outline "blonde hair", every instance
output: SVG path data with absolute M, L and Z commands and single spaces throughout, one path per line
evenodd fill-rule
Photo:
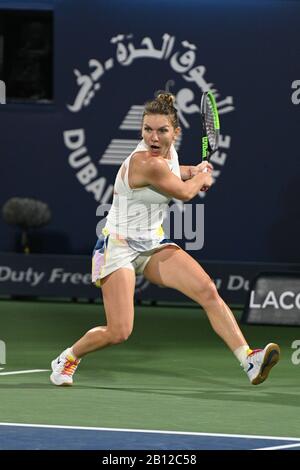
M 179 127 L 179 122 L 176 109 L 174 105 L 175 103 L 175 96 L 170 93 L 164 91 L 160 91 L 156 93 L 156 97 L 154 100 L 146 102 L 144 108 L 143 119 L 145 115 L 158 114 L 169 116 L 173 127 L 175 129 Z

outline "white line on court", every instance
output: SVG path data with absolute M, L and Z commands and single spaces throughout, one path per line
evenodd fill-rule
M 33 373 L 49 371 L 49 369 L 36 369 L 32 370 L 22 370 L 18 371 L 4 372 L 0 372 L 0 376 L 9 375 L 26 374 Z
M 289 444 L 277 446 L 267 447 L 257 448 L 252 450 L 276 450 L 287 449 L 295 447 L 300 447 L 300 443 L 295 443 L 297 444 Z
M 63 429 L 70 429 L 87 430 L 98 431 L 121 432 L 144 433 L 171 434 L 176 435 L 208 436 L 219 437 L 239 438 L 252 439 L 264 439 L 284 441 L 296 441 L 298 446 L 300 444 L 300 438 L 290 437 L 265 436 L 259 435 L 250 435 L 230 434 L 214 433 L 192 432 L 186 432 L 159 430 L 132 429 L 120 428 L 93 427 L 77 426 L 52 425 L 36 424 L 10 423 L 0 422 L 0 426 L 12 426 L 29 427 Z

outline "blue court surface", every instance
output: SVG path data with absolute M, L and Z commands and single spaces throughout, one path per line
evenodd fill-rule
M 180 450 L 282 450 L 300 450 L 300 438 L 222 434 L 160 431 L 146 430 L 116 429 L 58 426 L 9 423 L 0 423 L 0 450 Z

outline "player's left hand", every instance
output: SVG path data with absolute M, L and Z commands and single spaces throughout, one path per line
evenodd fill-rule
M 204 172 L 204 170 L 209 173 L 212 173 L 213 169 L 213 168 L 212 164 L 206 161 L 202 162 L 196 166 L 190 167 L 190 170 L 191 178 L 199 173 Z

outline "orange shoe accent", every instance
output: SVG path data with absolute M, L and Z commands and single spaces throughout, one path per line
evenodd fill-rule
M 252 350 L 250 348 L 248 353 L 247 351 L 247 356 L 251 356 L 251 355 L 256 353 L 262 351 L 262 349 L 256 349 Z
M 70 358 L 66 358 L 66 360 L 62 374 L 72 376 L 76 370 L 77 367 L 80 361 L 78 360 L 71 360 Z

